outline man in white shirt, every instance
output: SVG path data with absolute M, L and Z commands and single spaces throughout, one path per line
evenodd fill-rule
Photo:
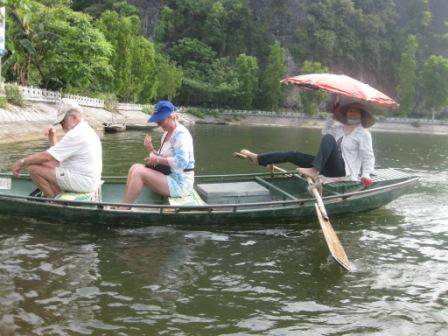
M 46 197 L 54 197 L 62 191 L 87 192 L 94 192 L 100 184 L 102 168 L 102 148 L 100 140 L 97 134 L 83 119 L 81 107 L 73 100 L 63 98 L 59 105 L 56 121 L 54 125 L 60 124 L 65 134 L 58 143 L 54 126 L 48 128 L 47 135 L 51 146 L 48 150 L 32 154 L 14 162 L 12 169 L 13 175 L 18 176 L 23 167 L 27 167 L 33 181 Z

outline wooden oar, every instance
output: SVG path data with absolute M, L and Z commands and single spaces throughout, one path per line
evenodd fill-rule
M 351 265 L 346 254 L 344 249 L 331 224 L 326 210 L 320 194 L 314 182 L 310 177 L 305 177 L 310 187 L 312 193 L 315 199 L 316 199 L 315 208 L 318 219 L 328 247 L 333 258 L 342 266 L 349 271 L 351 270 Z
M 349 271 L 351 270 L 351 265 L 346 254 L 344 249 L 333 228 L 331 224 L 326 210 L 320 194 L 315 184 L 311 178 L 306 177 L 311 192 L 316 200 L 315 207 L 316 213 L 326 242 L 330 252 L 334 259 L 343 267 Z M 273 170 L 285 173 L 287 171 L 275 165 L 271 165 Z M 248 159 L 248 157 L 241 153 L 235 152 L 233 156 Z

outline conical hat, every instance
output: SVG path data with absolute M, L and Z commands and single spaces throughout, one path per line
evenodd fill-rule
M 361 112 L 361 123 L 364 128 L 368 128 L 372 126 L 375 122 L 375 120 L 373 116 L 365 107 L 365 106 L 358 102 L 354 102 L 342 106 L 337 109 L 334 113 L 334 115 L 335 119 L 345 124 L 347 123 L 347 119 L 346 114 L 349 108 L 353 107 L 359 109 Z

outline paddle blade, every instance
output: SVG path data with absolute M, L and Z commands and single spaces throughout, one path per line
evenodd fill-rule
M 317 203 L 315 203 L 315 207 L 318 219 L 321 227 L 328 247 L 331 254 L 338 263 L 343 267 L 349 271 L 351 271 L 351 264 L 340 241 L 337 236 L 330 222 L 324 218 Z

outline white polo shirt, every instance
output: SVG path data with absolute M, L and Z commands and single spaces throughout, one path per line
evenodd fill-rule
M 102 148 L 100 139 L 94 130 L 85 122 L 81 120 L 73 129 L 69 130 L 59 142 L 47 150 L 48 153 L 60 163 L 60 167 L 67 169 L 74 174 L 78 174 L 87 178 L 92 179 L 95 185 L 99 185 L 101 179 L 102 167 Z

